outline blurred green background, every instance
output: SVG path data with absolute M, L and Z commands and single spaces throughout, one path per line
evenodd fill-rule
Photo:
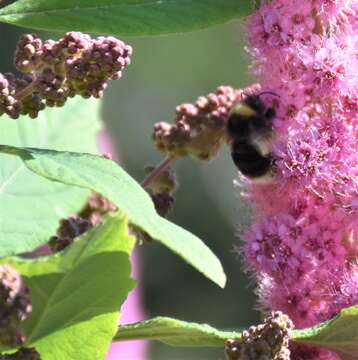
M 158 244 L 151 242 L 140 247 L 141 284 L 145 309 L 149 317 L 160 315 L 175 317 L 184 320 L 210 324 L 220 328 L 244 327 L 258 321 L 258 312 L 254 311 L 255 299 L 248 278 L 243 272 L 239 254 L 233 251 L 233 246 L 241 243 L 235 234 L 238 228 L 247 222 L 248 213 L 232 183 L 237 173 L 230 159 L 229 149 L 225 146 L 214 160 L 202 163 L 186 157 L 175 162 L 180 187 L 176 194 L 175 210 L 169 215 L 171 220 L 199 236 L 221 260 L 228 278 L 227 287 L 223 290 L 210 282 L 180 259 Z M 253 82 L 248 76 L 248 57 L 244 51 L 245 35 L 244 22 L 232 22 L 225 25 L 193 33 L 147 38 L 124 38 L 134 49 L 133 63 L 124 73 L 123 80 L 111 82 L 104 98 L 104 120 L 115 145 L 122 164 L 131 175 L 139 181 L 144 177 L 143 169 L 146 165 L 157 163 L 164 156 L 158 152 L 151 140 L 152 125 L 159 120 L 172 121 L 176 105 L 185 102 L 192 102 L 199 96 L 215 90 L 221 84 L 243 87 Z M 224 359 L 223 349 L 212 349 L 174 348 L 158 343 L 151 343 L 150 359 L 157 360 L 180 359 L 192 360 L 205 359 Z M 2 56 L 0 60 L 0 72 L 13 71 L 12 57 L 17 37 L 26 30 L 0 25 L 0 38 L 2 46 Z

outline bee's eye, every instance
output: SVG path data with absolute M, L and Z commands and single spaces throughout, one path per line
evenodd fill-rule
M 275 109 L 274 109 L 270 107 L 270 108 L 267 109 L 265 113 L 265 117 L 271 119 L 274 117 L 275 117 L 276 113 Z
M 259 99 L 255 99 L 254 104 L 253 105 L 257 108 L 259 108 L 261 105 L 261 101 Z

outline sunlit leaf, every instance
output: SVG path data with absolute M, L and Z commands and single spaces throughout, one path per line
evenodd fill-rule
M 104 33 L 116 35 L 127 35 L 131 36 L 163 34 L 196 30 L 224 22 L 247 15 L 253 10 L 252 1 L 247 0 L 157 0 L 52 0 L 19 0 L 14 3 L 5 7 L 0 10 L 0 21 L 12 24 L 38 29 L 58 31 L 78 31 L 96 33 Z
M 103 360 L 117 328 L 118 314 L 120 306 L 126 298 L 128 293 L 134 287 L 134 281 L 129 277 L 131 272 L 129 258 L 135 239 L 128 235 L 127 219 L 123 215 L 117 214 L 108 218 L 106 222 L 85 234 L 66 250 L 56 255 L 34 260 L 25 260 L 18 258 L 11 258 L 3 260 L 15 267 L 23 277 L 25 282 L 30 288 L 30 293 L 34 311 L 25 323 L 25 331 L 28 339 L 25 346 L 34 347 L 41 355 L 43 360 L 52 359 Z
M 88 190 L 63 185 L 38 176 L 28 169 L 22 161 L 16 157 L 0 154 L 0 257 L 28 251 L 46 242 L 56 231 L 59 220 L 81 209 L 89 194 Z M 49 108 L 40 113 L 39 117 L 35 119 L 23 116 L 16 120 L 11 119 L 3 115 L 0 122 L 0 143 L 9 145 L 26 147 L 30 146 L 60 150 L 79 151 L 97 153 L 96 134 L 100 127 L 99 120 L 99 102 L 77 98 L 69 100 L 64 108 Z
M 146 191 L 119 166 L 115 163 L 100 156 L 80 153 L 62 152 L 29 148 L 18 148 L 0 145 L 0 152 L 16 155 L 21 157 L 27 167 L 37 174 L 52 180 L 93 190 L 101 194 L 117 205 L 120 210 L 127 214 L 132 224 L 145 231 L 152 238 L 160 242 L 220 286 L 224 287 L 226 279 L 220 262 L 207 246 L 196 236 L 158 215 L 150 198 Z

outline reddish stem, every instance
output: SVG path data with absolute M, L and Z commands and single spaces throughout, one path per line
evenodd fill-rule
M 151 173 L 143 180 L 141 184 L 143 188 L 145 188 L 149 186 L 153 181 L 167 169 L 171 163 L 175 158 L 175 155 L 169 155 L 161 162 L 157 165 Z
M 15 94 L 15 98 L 18 100 L 20 100 L 32 94 L 34 90 L 35 84 L 36 86 L 36 82 L 34 79 L 32 82 L 22 89 Z

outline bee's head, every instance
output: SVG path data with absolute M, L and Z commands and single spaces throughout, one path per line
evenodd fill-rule
M 266 106 L 260 97 L 263 95 L 268 94 L 279 97 L 280 96 L 275 93 L 267 91 L 258 94 L 252 95 L 243 94 L 244 96 L 243 100 L 242 100 L 246 105 L 250 107 L 254 110 L 260 115 L 264 114 L 266 110 Z
M 259 97 L 258 95 L 248 95 L 243 99 L 243 103 L 252 109 L 258 114 L 260 114 L 264 113 L 265 107 L 265 105 Z

